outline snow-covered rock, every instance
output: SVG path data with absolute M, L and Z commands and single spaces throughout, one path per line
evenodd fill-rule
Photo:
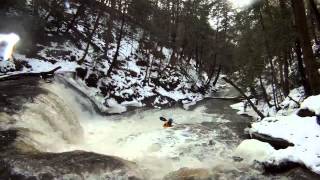
M 245 162 L 249 163 L 253 163 L 255 161 L 260 161 L 260 162 L 269 160 L 269 158 L 275 150 L 270 144 L 259 141 L 257 140 L 252 139 L 248 140 L 244 140 L 237 148 L 234 154 L 234 156 L 242 158 Z
M 303 109 L 307 109 L 311 111 L 316 112 L 314 113 L 320 115 L 320 95 L 316 95 L 318 96 L 312 96 L 308 98 L 301 104 L 301 108 Z
M 276 165 L 286 162 L 292 162 L 302 164 L 304 165 L 314 172 L 320 174 L 320 126 L 317 122 L 317 116 L 307 117 L 301 117 L 293 113 L 288 116 L 278 116 L 266 118 L 259 122 L 253 123 L 250 129 L 250 133 L 256 133 L 270 136 L 274 138 L 279 138 L 287 141 L 295 145 L 294 146 L 290 146 L 285 149 L 282 149 L 274 151 L 270 154 L 267 160 L 263 160 L 264 162 Z M 317 114 L 319 114 L 320 108 L 320 96 L 311 96 L 305 100 L 302 104 L 301 108 L 306 109 L 313 111 Z
M 9 61 L 0 61 L 0 73 L 6 72 L 13 71 L 15 70 L 15 66 L 13 62 Z

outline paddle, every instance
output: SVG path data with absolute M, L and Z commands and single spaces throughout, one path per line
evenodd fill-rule
M 165 117 L 160 117 L 160 120 L 166 122 L 168 120 L 164 118 Z
M 165 119 L 167 118 L 161 117 L 159 119 L 164 122 L 167 122 L 169 120 Z M 177 123 L 172 120 L 172 124 L 180 125 L 182 124 Z

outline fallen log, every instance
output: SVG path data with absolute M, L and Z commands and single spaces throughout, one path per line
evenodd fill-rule
M 22 73 L 10 75 L 1 76 L 0 78 L 0 82 L 5 81 L 12 80 L 16 80 L 21 79 L 25 77 L 39 77 L 43 79 L 45 79 L 53 77 L 55 72 L 60 69 L 61 69 L 61 66 L 58 67 L 50 71 L 45 72 L 33 73 Z
M 301 107 L 301 103 L 295 100 L 290 96 L 288 96 L 289 99 L 294 102 L 298 105 L 298 109 L 299 108 Z
M 247 96 L 241 88 L 240 88 L 233 82 L 229 79 L 228 79 L 225 77 L 221 78 L 226 82 L 233 86 L 249 103 L 255 112 L 259 115 L 261 119 L 264 119 L 265 117 L 258 109 L 255 105 L 251 100 L 250 97 Z

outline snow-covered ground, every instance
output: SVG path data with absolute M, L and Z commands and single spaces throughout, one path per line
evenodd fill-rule
M 258 122 L 253 123 L 248 133 L 256 133 L 270 136 L 274 138 L 279 138 L 287 141 L 295 145 L 284 149 L 276 150 L 269 145 L 259 142 L 256 140 L 249 140 L 244 142 L 245 146 L 243 144 L 239 146 L 240 152 L 246 151 L 245 157 L 250 156 L 256 160 L 276 165 L 278 165 L 284 162 L 293 162 L 302 164 L 314 172 L 320 174 L 320 125 L 318 124 L 320 112 L 320 95 L 318 96 L 312 96 L 304 100 L 301 105 L 301 108 L 286 116 L 278 115 L 272 117 L 268 117 Z M 311 111 L 307 117 L 302 117 L 298 116 L 298 111 L 302 109 Z M 285 101 L 284 104 L 293 107 L 291 110 L 295 108 L 296 104 L 291 104 L 290 101 Z M 260 149 L 259 154 L 265 155 L 262 159 L 256 156 L 258 150 L 251 150 L 253 149 Z
M 290 146 L 285 149 L 275 150 L 270 144 L 253 139 L 244 141 L 239 145 L 235 155 L 243 158 L 243 159 L 252 163 L 256 161 L 277 166 L 288 162 L 298 163 L 305 166 L 315 173 L 320 174 L 320 125 L 317 123 L 320 123 L 320 96 L 312 96 L 306 99 L 305 98 L 303 86 L 291 90 L 288 96 L 279 104 L 281 110 L 277 110 L 274 106 L 270 107 L 262 99 L 255 105 L 267 118 L 261 119 L 249 104 L 245 101 L 230 106 L 234 109 L 238 110 L 238 114 L 243 114 L 251 116 L 255 118 L 256 122 L 252 123 L 250 128 L 248 129 L 248 133 L 257 135 L 257 134 L 269 136 L 272 138 L 285 140 L 295 146 Z M 265 84 L 268 94 L 272 94 L 272 87 L 266 83 Z M 255 103 L 257 99 L 250 99 Z M 274 104 L 272 99 L 269 104 Z
M 304 99 L 305 98 L 304 93 L 303 87 L 299 87 L 292 90 L 290 92 L 288 97 L 286 97 L 280 105 L 281 109 L 277 112 L 274 106 L 270 107 L 269 108 L 268 104 L 263 101 L 259 101 L 257 105 L 256 104 L 257 107 L 266 117 L 282 115 L 288 115 L 296 111 L 297 110 Z M 244 101 L 231 105 L 232 108 L 238 111 L 237 113 L 241 115 L 248 115 L 253 117 L 259 119 L 259 116 L 257 114 L 249 104 L 244 99 Z M 252 102 L 256 102 L 256 99 L 251 99 Z M 273 100 L 269 103 L 273 104 Z

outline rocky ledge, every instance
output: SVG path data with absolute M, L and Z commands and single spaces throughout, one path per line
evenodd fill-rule
M 251 132 L 247 135 L 251 137 L 250 138 L 259 140 L 260 141 L 268 143 L 276 149 L 276 150 L 281 149 L 285 149 L 289 147 L 290 146 L 294 146 L 294 144 L 283 139 L 279 138 L 275 138 L 268 135 L 256 133 L 255 132 Z
M 52 153 L 38 153 L 36 154 L 12 152 L 1 153 L 0 158 L 0 179 L 23 180 L 42 180 L 65 179 L 81 180 L 88 179 L 125 179 L 136 180 L 145 179 L 142 172 L 135 163 L 124 160 L 117 157 L 100 155 L 98 154 L 80 151 L 76 151 L 56 154 Z

